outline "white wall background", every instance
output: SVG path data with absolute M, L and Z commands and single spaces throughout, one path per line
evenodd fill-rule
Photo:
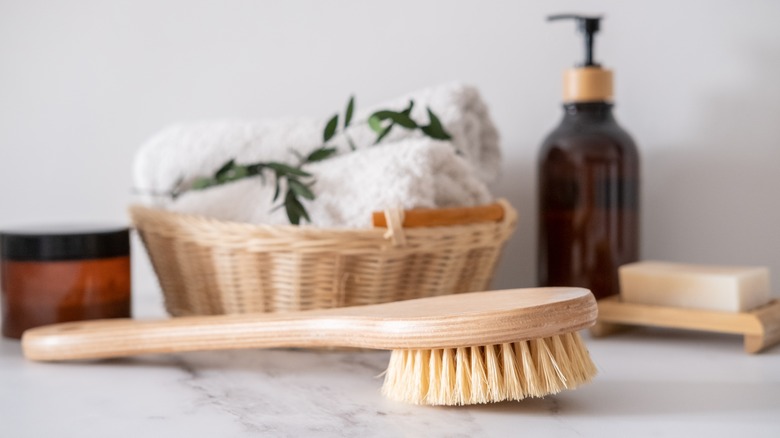
M 775 285 L 780 285 L 780 4 L 776 1 L 436 1 L 318 1 L 182 0 L 72 1 L 0 0 L 0 225 L 75 220 L 124 220 L 131 189 L 130 163 L 136 147 L 159 128 L 176 121 L 228 117 L 325 116 L 340 108 L 351 92 L 365 105 L 433 84 L 459 79 L 479 86 L 503 135 L 504 175 L 495 192 L 508 198 L 521 211 L 521 226 L 506 252 L 495 287 L 533 286 L 535 266 L 535 159 L 541 139 L 559 121 L 560 72 L 580 57 L 580 44 L 572 23 L 547 24 L 543 17 L 554 12 L 604 13 L 607 17 L 597 44 L 597 58 L 616 71 L 617 116 L 634 136 L 643 154 L 643 254 L 647 258 L 708 263 L 770 265 Z M 138 291 L 156 288 L 143 258 L 138 258 Z

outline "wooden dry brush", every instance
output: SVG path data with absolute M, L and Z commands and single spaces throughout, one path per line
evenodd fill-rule
M 554 288 L 520 289 L 431 297 L 383 304 L 271 315 L 256 314 L 185 317 L 155 321 L 121 319 L 68 323 L 32 329 L 25 332 L 22 343 L 24 355 L 34 361 L 58 361 L 109 358 L 174 352 L 287 347 L 350 347 L 392 350 L 382 392 L 388 399 L 421 405 L 466 405 L 538 397 L 576 388 L 590 381 L 597 371 L 577 330 L 592 326 L 597 317 L 597 304 L 592 294 L 585 288 Z

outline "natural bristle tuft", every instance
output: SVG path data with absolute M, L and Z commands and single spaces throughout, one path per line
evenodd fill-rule
M 428 350 L 393 350 L 382 390 L 385 396 L 393 400 L 426 405 L 459 405 L 495 402 L 507 400 L 521 400 L 528 397 L 541 397 L 577 387 L 591 380 L 596 373 L 596 369 L 580 336 L 576 332 L 545 338 L 494 345 Z

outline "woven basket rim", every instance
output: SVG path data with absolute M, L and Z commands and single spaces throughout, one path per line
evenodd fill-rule
M 383 227 L 367 228 L 337 228 L 327 227 L 323 228 L 307 226 L 257 224 L 218 219 L 201 215 L 176 212 L 138 204 L 131 204 L 128 209 L 135 227 L 138 227 L 139 218 L 147 219 L 152 218 L 168 222 L 185 223 L 195 228 L 209 228 L 213 230 L 238 231 L 249 234 L 261 233 L 283 236 L 297 236 L 310 238 L 326 236 L 344 236 L 374 238 L 385 235 L 389 229 Z M 499 222 L 485 222 L 463 225 L 436 226 L 430 227 L 408 228 L 403 229 L 404 234 L 411 237 L 418 235 L 430 235 L 437 232 L 447 234 L 461 230 L 473 230 L 477 227 L 493 228 L 513 227 L 517 217 L 517 212 L 504 198 L 500 198 L 495 201 L 500 203 L 504 209 L 504 218 Z

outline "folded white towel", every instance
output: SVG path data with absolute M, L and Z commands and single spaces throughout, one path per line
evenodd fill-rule
M 491 196 L 484 182 L 477 178 L 467 161 L 458 155 L 450 143 L 420 138 L 383 144 L 309 165 L 305 169 L 316 177 L 316 184 L 311 188 L 317 197 L 314 201 L 303 201 L 310 215 L 312 226 L 366 228 L 371 226 L 371 212 L 393 207 L 404 209 L 423 207 L 471 206 L 490 202 Z M 289 224 L 283 208 L 272 211 L 274 190 L 273 183 L 263 184 L 260 178 L 255 177 L 199 191 L 186 192 L 166 207 L 172 210 L 184 213 L 203 215 L 220 219 L 262 224 Z
M 164 130 L 145 143 L 137 153 L 134 165 L 134 186 L 140 194 L 169 193 L 180 180 L 187 182 L 199 177 L 213 175 L 227 160 L 234 159 L 240 163 L 275 160 L 292 163 L 291 149 L 306 154 L 320 145 L 325 119 L 301 119 L 297 120 L 271 120 L 251 122 L 228 121 L 199 123 L 174 126 Z M 407 106 L 411 98 L 415 103 L 411 118 L 425 124 L 428 118 L 426 108 L 430 106 L 452 137 L 451 143 L 479 179 L 489 184 L 494 181 L 500 170 L 500 156 L 498 133 L 476 88 L 460 84 L 449 84 L 423 90 L 356 113 L 348 132 L 358 146 L 363 147 L 372 144 L 376 136 L 364 122 L 377 109 L 401 110 Z M 423 138 L 419 130 L 411 131 L 396 126 L 384 142 L 395 142 L 405 138 Z M 151 204 L 166 203 L 158 198 L 141 195 L 141 201 Z M 336 137 L 334 141 L 342 151 L 348 150 L 344 137 Z

